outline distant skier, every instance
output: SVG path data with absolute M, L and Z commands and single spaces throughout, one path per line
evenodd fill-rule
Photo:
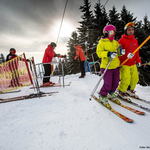
M 57 45 L 53 42 L 50 43 L 52 44 L 49 44 L 45 51 L 43 58 L 42 63 L 46 63 L 44 64 L 43 64 L 45 72 L 43 80 L 43 86 L 47 86 L 55 84 L 56 83 L 54 83 L 50 81 L 51 69 L 51 64 L 53 57 L 59 57 L 64 58 L 67 56 L 65 55 L 56 54 L 54 51 L 54 50 Z
M 6 57 L 6 61 L 8 61 L 18 56 L 17 54 L 16 56 L 16 52 L 15 48 L 10 48 L 10 52 Z
M 96 52 L 99 58 L 101 58 L 101 64 L 100 69 L 101 67 L 101 73 L 104 73 L 105 70 L 110 61 L 112 61 L 111 62 L 107 70 L 104 75 L 104 83 L 99 93 L 99 97 L 100 101 L 106 105 L 107 107 L 111 107 L 110 106 L 108 102 L 107 96 L 108 94 L 108 98 L 112 98 L 112 99 L 116 100 L 117 95 L 115 92 L 118 86 L 119 82 L 119 68 L 120 62 L 118 56 L 119 55 L 125 54 L 125 50 L 124 49 L 120 49 L 119 44 L 115 39 L 114 41 L 116 29 L 115 26 L 111 25 L 108 25 L 104 27 L 103 32 L 104 36 L 99 40 L 99 45 L 98 43 Z
M 14 48 L 10 48 L 10 53 L 7 55 L 6 60 L 7 61 L 12 60 L 11 62 L 9 62 L 9 68 L 12 73 L 12 78 L 10 83 L 10 87 L 14 87 L 21 86 L 23 85 L 20 83 L 19 84 L 19 79 L 18 64 L 18 60 L 17 60 L 13 58 L 16 58 L 18 55 L 16 53 L 16 49 Z M 15 60 L 13 60 L 12 59 L 13 59 Z
M 76 55 L 74 59 L 74 60 L 78 60 L 76 59 L 79 58 L 80 64 L 81 76 L 78 78 L 84 78 L 85 74 L 84 63 L 86 59 L 82 48 L 80 45 L 76 44 L 74 44 L 74 48 L 76 49 Z
M 141 65 L 141 61 L 139 55 L 139 51 L 137 51 L 134 55 L 133 53 L 136 49 L 138 46 L 138 42 L 135 38 L 134 32 L 135 24 L 132 22 L 130 22 L 125 25 L 124 29 L 125 35 L 124 33 L 119 41 L 118 41 L 122 48 L 125 49 L 126 53 L 124 56 L 120 56 L 119 59 L 120 59 L 120 63 L 124 62 L 128 57 L 129 59 L 125 64 L 121 66 L 120 71 L 120 81 L 121 79 L 118 89 L 119 90 L 118 95 L 122 98 L 126 100 L 129 100 L 127 96 L 127 94 L 134 97 L 138 97 L 135 93 L 134 88 L 135 90 L 136 84 L 137 84 L 139 80 L 138 76 L 138 72 L 137 67 L 138 66 L 139 68 Z M 127 89 L 129 85 L 130 89 L 127 90 Z M 136 67 L 136 62 L 137 64 L 137 66 Z

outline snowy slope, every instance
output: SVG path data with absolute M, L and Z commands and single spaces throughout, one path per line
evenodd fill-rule
M 55 87 L 43 88 L 40 90 L 44 92 L 53 91 L 60 91 L 51 96 L 11 102 L 0 104 L 0 150 L 129 150 L 150 149 L 150 113 L 146 112 L 144 116 L 137 115 L 115 104 L 110 102 L 113 108 L 121 113 L 134 120 L 134 123 L 127 123 L 101 105 L 93 99 L 90 102 L 90 94 L 100 77 L 95 75 L 89 74 L 88 73 L 84 79 L 78 79 L 79 74 L 74 74 L 76 75 L 65 76 L 65 83 L 69 83 L 71 80 L 71 85 L 64 87 Z M 147 100 L 150 100 L 150 87 L 143 87 L 137 84 L 136 90 L 139 96 Z M 34 92 L 34 90 L 28 87 L 24 87 L 19 93 L 11 94 L 1 94 L 0 98 L 13 97 L 29 94 Z M 150 108 L 150 105 L 136 100 L 132 100 L 138 103 Z M 122 103 L 139 110 L 145 111 L 141 109 L 122 101 Z M 102 85 L 103 81 L 102 81 L 98 90 Z M 52 80 L 56 80 L 54 77 Z

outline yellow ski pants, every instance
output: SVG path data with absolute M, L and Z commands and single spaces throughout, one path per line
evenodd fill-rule
M 123 65 L 120 69 L 120 81 L 121 79 L 119 86 L 118 85 L 118 90 L 124 93 L 125 93 L 125 92 L 127 89 L 130 84 L 130 90 L 134 90 L 136 86 L 136 84 L 137 84 L 139 80 L 137 66 L 135 65 L 131 66 Z

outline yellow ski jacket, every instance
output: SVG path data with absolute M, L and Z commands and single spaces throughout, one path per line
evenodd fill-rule
M 113 59 L 108 68 L 109 69 L 117 69 L 115 68 L 119 67 L 120 63 L 120 61 L 118 57 L 119 55 L 120 57 L 120 53 L 119 44 L 116 40 L 111 41 L 107 38 L 103 39 L 100 39 L 99 41 L 99 45 L 98 43 L 96 52 L 99 58 L 101 58 L 101 64 L 100 68 L 104 68 L 105 69 L 110 61 L 111 60 L 110 57 L 107 56 L 108 52 L 116 52 L 117 50 L 117 56 Z

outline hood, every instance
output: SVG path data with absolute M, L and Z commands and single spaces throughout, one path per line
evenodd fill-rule
M 46 47 L 51 48 L 52 48 L 50 44 Z
M 49 45 L 46 47 L 52 50 L 54 50 L 54 48 L 50 45 Z
M 77 44 L 76 48 L 82 48 L 82 46 L 78 45 Z

